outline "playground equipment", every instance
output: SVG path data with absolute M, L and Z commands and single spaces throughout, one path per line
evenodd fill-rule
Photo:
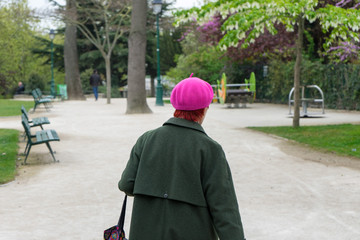
M 251 75 L 250 80 L 245 79 L 245 84 L 226 84 L 226 76 L 224 72 L 221 79 L 217 85 L 211 85 L 214 89 L 214 102 L 218 102 L 218 101 L 222 104 L 227 103 L 229 108 L 233 105 L 238 108 L 240 103 L 242 108 L 246 108 L 246 103 L 255 98 L 256 85 L 255 82 L 255 76 L 253 72 Z
M 309 115 L 324 114 L 325 114 L 324 107 L 324 96 L 323 92 L 319 86 L 315 85 L 307 85 L 305 86 L 301 86 L 301 97 L 300 99 L 302 108 L 300 112 L 300 116 L 304 117 L 308 117 Z M 294 99 L 292 99 L 292 96 L 294 91 L 294 87 L 290 90 L 289 97 L 289 115 L 292 115 L 291 106 L 292 108 L 292 103 L 294 103 Z M 308 110 L 309 107 L 319 107 L 320 104 L 321 106 L 322 111 L 320 112 L 313 112 L 309 113 Z M 315 96 L 319 96 L 317 95 L 312 91 L 310 92 L 311 89 L 316 89 L 318 93 L 320 93 L 321 98 Z

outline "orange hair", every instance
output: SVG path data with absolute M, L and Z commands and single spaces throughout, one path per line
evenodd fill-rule
M 195 122 L 199 122 L 203 117 L 205 113 L 205 108 L 201 108 L 203 109 L 193 110 L 175 110 L 174 115 L 174 117 L 179 118 L 180 118 Z

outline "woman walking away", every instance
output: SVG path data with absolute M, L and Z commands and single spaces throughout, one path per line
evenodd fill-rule
M 244 240 L 244 233 L 230 169 L 221 146 L 207 135 L 201 126 L 213 97 L 212 87 L 206 82 L 191 75 L 177 84 L 171 94 L 171 103 L 175 109 L 174 116 L 157 129 L 146 132 L 138 139 L 131 152 L 129 160 L 119 182 L 119 189 L 134 197 L 133 209 L 130 230 L 129 240 Z

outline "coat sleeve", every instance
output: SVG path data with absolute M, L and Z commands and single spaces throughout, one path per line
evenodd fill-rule
M 129 196 L 133 196 L 133 192 L 137 173 L 138 168 L 141 155 L 142 147 L 142 141 L 140 137 L 137 142 L 134 146 L 131 151 L 130 157 L 128 161 L 127 165 L 123 172 L 120 180 L 118 184 L 119 189 L 124 192 Z
M 204 194 L 211 214 L 213 219 L 213 223 L 220 240 L 243 240 L 245 239 L 235 191 L 230 169 L 224 153 L 221 147 L 217 150 L 217 154 L 212 153 L 211 161 L 205 160 L 203 174 L 202 178 Z

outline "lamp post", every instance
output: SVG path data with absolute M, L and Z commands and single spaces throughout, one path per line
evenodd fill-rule
M 156 14 L 157 40 L 157 78 L 156 97 L 156 105 L 158 106 L 162 106 L 164 105 L 163 100 L 163 88 L 161 83 L 160 70 L 160 52 L 159 45 L 160 47 L 159 40 L 159 17 L 162 7 L 162 1 L 160 0 L 154 0 L 152 3 L 155 16 Z
M 53 67 L 54 69 L 53 50 L 53 41 L 55 37 L 55 31 L 52 29 L 51 28 L 49 35 L 49 37 L 51 41 L 51 89 L 50 87 L 51 95 L 54 96 L 55 96 L 55 87 L 54 78 L 54 74 Z

